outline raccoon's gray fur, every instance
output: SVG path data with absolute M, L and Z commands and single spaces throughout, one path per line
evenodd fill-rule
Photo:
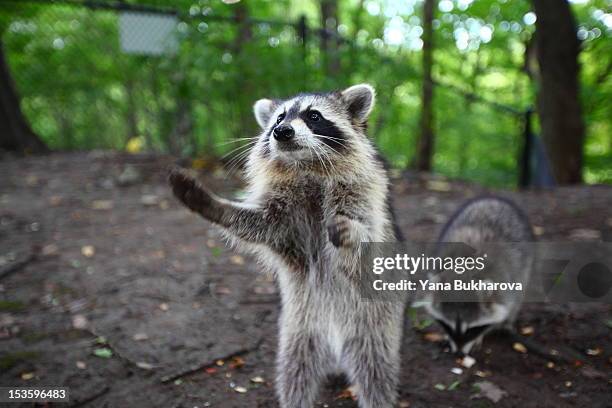
M 381 408 L 393 406 L 396 400 L 404 306 L 399 303 L 362 301 L 358 288 L 359 242 L 393 242 L 397 240 L 388 199 L 388 179 L 385 170 L 365 132 L 367 120 L 374 103 L 374 89 L 365 83 L 337 92 L 322 94 L 303 94 L 287 100 L 260 99 L 254 106 L 255 116 L 263 131 L 257 139 L 247 162 L 248 195 L 244 202 L 233 202 L 216 197 L 191 177 L 180 171 L 171 172 L 170 179 L 175 195 L 189 208 L 221 227 L 229 239 L 240 248 L 256 255 L 265 268 L 273 273 L 279 285 L 282 299 L 276 387 L 282 408 L 313 407 L 320 383 L 328 374 L 343 371 L 357 388 L 359 403 L 362 408 Z
M 534 266 L 533 246 L 527 243 L 534 240 L 531 227 L 525 215 L 515 204 L 506 199 L 495 197 L 481 197 L 468 202 L 455 213 L 443 228 L 438 241 L 438 256 L 449 257 L 483 256 L 491 245 L 504 243 L 502 253 L 496 251 L 496 255 L 487 259 L 485 268 L 481 271 L 466 273 L 461 276 L 466 279 L 517 282 L 521 282 L 524 290 L 531 277 Z M 457 301 L 444 300 L 445 292 L 430 292 L 424 305 L 428 311 L 440 324 L 446 332 L 452 351 L 461 354 L 468 354 L 474 345 L 479 345 L 484 335 L 492 329 L 503 326 L 510 328 L 521 306 L 524 292 L 504 291 L 485 292 L 478 290 Z M 431 277 L 432 281 L 441 282 L 450 282 L 459 277 L 454 271 L 436 271 Z M 443 245 L 443 243 L 465 243 L 468 247 L 449 245 Z

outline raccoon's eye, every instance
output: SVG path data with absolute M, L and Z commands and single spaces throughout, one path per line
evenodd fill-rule
M 277 126 L 279 124 L 280 124 L 285 117 L 285 113 L 283 113 L 279 115 L 276 121 Z
M 308 113 L 308 117 L 311 121 L 316 122 L 320 120 L 321 120 L 321 115 L 318 111 L 314 110 Z

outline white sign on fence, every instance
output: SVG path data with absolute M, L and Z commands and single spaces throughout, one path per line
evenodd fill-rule
M 163 14 L 158 14 L 142 12 L 125 11 L 120 13 L 119 20 L 120 45 L 123 52 L 131 54 L 152 55 L 175 54 L 179 45 L 176 36 L 176 31 L 178 20 L 176 16 Z

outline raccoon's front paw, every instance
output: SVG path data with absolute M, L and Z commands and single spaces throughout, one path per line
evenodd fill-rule
M 194 178 L 185 171 L 178 168 L 174 168 L 169 171 L 168 180 L 173 190 L 174 195 L 187 207 L 191 210 L 206 215 L 207 209 L 211 207 L 213 199 L 209 192 Z
M 337 247 L 347 247 L 353 245 L 351 238 L 351 221 L 348 217 L 341 215 L 337 215 L 327 224 L 327 230 L 329 239 L 332 244 Z

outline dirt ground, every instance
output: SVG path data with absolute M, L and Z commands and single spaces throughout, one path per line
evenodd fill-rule
M 226 248 L 215 229 L 180 206 L 172 197 L 165 183 L 165 168 L 175 160 L 165 156 L 89 152 L 20 159 L 5 157 L 0 162 L 0 386 L 65 386 L 71 389 L 71 406 L 112 407 L 276 407 L 273 387 L 277 321 L 279 306 L 275 284 L 259 274 L 253 261 Z M 438 326 L 429 325 L 421 311 L 406 316 L 411 323 L 403 341 L 400 407 L 612 407 L 612 307 L 608 304 L 585 304 L 527 304 L 518 319 L 519 329 L 533 341 L 572 357 L 572 362 L 551 361 L 534 353 L 514 350 L 512 341 L 500 334 L 487 337 L 481 350 L 474 354 L 477 364 L 457 375 L 450 370 L 459 367 L 440 339 Z M 495 192 L 513 198 L 527 211 L 541 240 L 612 240 L 612 187 L 592 186 L 523 193 L 500 191 Z M 395 204 L 401 227 L 409 239 L 424 241 L 433 240 L 447 217 L 464 199 L 486 191 L 474 185 L 408 174 L 394 174 Z M 357 407 L 341 380 L 334 380 L 323 390 L 318 407 Z M 227 196 L 239 192 L 239 183 L 218 171 L 201 171 L 209 187 Z

